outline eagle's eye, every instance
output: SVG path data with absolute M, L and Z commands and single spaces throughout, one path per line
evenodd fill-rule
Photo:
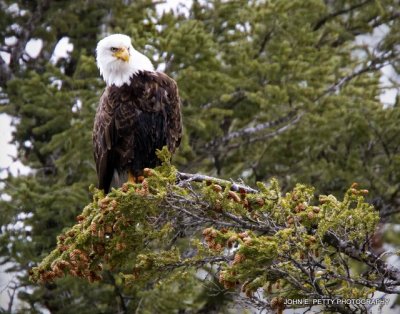
M 113 52 L 117 52 L 119 49 L 115 47 L 111 47 L 110 51 L 111 50 Z

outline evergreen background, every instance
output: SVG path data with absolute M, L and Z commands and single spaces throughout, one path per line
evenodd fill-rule
M 33 286 L 27 279 L 27 271 L 54 247 L 57 234 L 64 228 L 73 225 L 76 216 L 90 199 L 88 187 L 96 181 L 91 142 L 91 132 L 95 110 L 104 85 L 96 67 L 94 53 L 97 41 L 109 33 L 122 32 L 132 37 L 134 47 L 152 59 L 155 65 L 177 81 L 183 101 L 184 139 L 173 163 L 182 171 L 194 173 L 199 172 L 224 178 L 243 179 L 249 186 L 276 176 L 284 188 L 289 189 L 297 182 L 314 185 L 317 193 L 342 194 L 354 181 L 369 190 L 370 201 L 381 211 L 382 227 L 377 238 L 376 249 L 399 249 L 398 230 L 400 206 L 399 70 L 400 14 L 398 0 L 366 0 L 194 1 L 185 13 L 171 11 L 160 14 L 154 1 L 107 1 L 103 0 L 73 1 L 56 0 L 13 1 L 1 0 L 0 5 L 0 83 L 1 111 L 12 116 L 15 129 L 12 142 L 17 147 L 19 160 L 32 171 L 28 174 L 17 176 L 11 172 L 1 181 L 0 263 L 10 263 L 17 276 L 8 291 L 17 291 L 15 297 L 24 302 L 14 312 L 89 313 L 131 313 L 140 305 L 142 313 L 202 313 L 234 311 L 230 294 L 221 290 L 217 293 L 209 293 L 210 288 L 194 276 L 190 280 L 171 284 L 168 289 L 151 286 L 126 289 L 121 286 L 116 274 L 108 271 L 105 282 L 91 285 L 73 278 L 66 278 L 44 286 Z M 74 48 L 67 56 L 55 60 L 53 53 L 58 41 L 68 37 Z M 28 55 L 25 48 L 31 39 L 41 39 L 42 48 L 37 56 Z M 389 87 L 395 95 L 392 103 L 385 103 L 382 96 Z M 382 68 L 391 73 L 390 79 L 382 79 Z M 10 312 L 6 305 L 1 311 Z

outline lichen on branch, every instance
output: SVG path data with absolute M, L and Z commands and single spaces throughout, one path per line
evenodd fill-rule
M 145 180 L 139 184 L 126 184 L 104 196 L 102 191 L 92 188 L 93 199 L 77 218 L 77 224 L 58 236 L 56 248 L 36 267 L 31 270 L 31 281 L 46 283 L 68 275 L 84 278 L 91 282 L 102 280 L 102 274 L 105 269 L 119 273 L 122 279 L 122 285 L 144 285 L 150 281 L 154 282 L 180 275 L 182 268 L 194 270 L 211 265 L 218 265 L 218 279 L 225 289 L 232 289 L 253 301 L 255 305 L 280 310 L 284 308 L 283 299 L 288 298 L 367 298 L 376 290 L 399 294 L 399 271 L 387 265 L 385 261 L 374 255 L 370 248 L 370 240 L 379 221 L 379 214 L 363 198 L 368 191 L 360 189 L 354 183 L 340 200 L 331 195 L 315 197 L 313 188 L 299 184 L 291 191 L 283 193 L 277 181 L 273 179 L 267 184 L 258 183 L 258 190 L 216 178 L 185 174 L 181 176 L 170 162 L 170 156 L 166 148 L 157 154 L 163 163 L 159 168 L 145 170 Z M 350 262 L 360 264 L 350 271 Z M 185 244 L 176 245 L 179 240 Z

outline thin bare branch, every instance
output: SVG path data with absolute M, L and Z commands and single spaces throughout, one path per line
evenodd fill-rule
M 372 0 L 365 0 L 365 1 L 355 4 L 347 8 L 342 9 L 331 13 L 325 16 L 318 21 L 313 28 L 314 32 L 315 31 L 321 28 L 325 23 L 334 18 L 351 12 L 365 5 L 370 2 L 372 2 Z
M 371 252 L 366 250 L 362 251 L 354 247 L 355 244 L 344 241 L 332 232 L 328 232 L 324 237 L 324 241 L 334 247 L 339 251 L 356 260 L 363 262 L 372 268 L 377 272 L 392 280 L 400 286 L 400 271 L 396 268 L 387 264 L 387 263 Z
M 239 138 L 248 137 L 257 133 L 263 130 L 277 126 L 281 124 L 289 121 L 296 115 L 296 111 L 291 111 L 285 116 L 272 121 L 268 121 L 251 127 L 247 127 L 234 132 L 229 133 L 229 134 L 221 138 L 216 139 L 210 143 L 206 144 L 206 148 L 214 147 L 216 146 L 223 145 L 234 139 Z
M 294 119 L 285 125 L 270 133 L 265 134 L 258 136 L 249 138 L 246 142 L 246 144 L 253 143 L 258 141 L 262 141 L 268 138 L 272 138 L 281 134 L 285 132 L 299 122 L 304 114 L 304 112 L 298 114 Z M 244 143 L 236 143 L 231 145 L 230 146 L 229 144 L 228 149 L 234 149 L 239 147 Z
M 218 178 L 200 174 L 192 174 L 180 172 L 178 172 L 177 176 L 179 181 L 181 181 L 177 184 L 182 185 L 192 182 L 208 182 L 221 185 L 222 186 L 230 186 L 231 191 L 243 191 L 247 193 L 257 193 L 258 191 L 252 188 L 242 184 L 234 183 L 231 181 L 225 180 Z

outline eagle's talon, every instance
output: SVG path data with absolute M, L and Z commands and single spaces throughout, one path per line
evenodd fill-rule
M 145 178 L 144 176 L 138 176 L 137 179 L 138 184 L 139 183 L 143 183 L 143 182 Z
M 153 170 L 150 168 L 144 168 L 143 171 L 145 177 L 149 177 L 153 175 Z
M 130 171 L 128 174 L 128 179 L 127 183 L 134 184 L 136 184 L 136 178 Z

